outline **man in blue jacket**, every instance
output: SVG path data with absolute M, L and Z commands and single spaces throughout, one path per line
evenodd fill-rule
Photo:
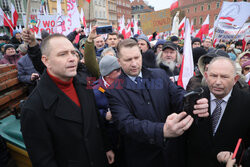
M 112 118 L 121 134 L 121 138 L 124 146 L 123 154 L 124 162 L 124 166 L 133 167 L 150 167 L 155 166 L 159 167 L 168 166 L 184 166 L 184 153 L 181 149 L 183 147 L 183 136 L 180 136 L 190 127 L 193 122 L 193 118 L 185 112 L 182 112 L 182 103 L 185 92 L 182 88 L 176 86 L 169 78 L 163 70 L 159 69 L 150 69 L 142 68 L 142 56 L 138 45 L 134 40 L 126 39 L 118 44 L 117 50 L 118 54 L 118 60 L 122 68 L 122 73 L 117 81 L 120 82 L 114 82 L 113 89 L 106 90 L 112 114 Z M 200 99 L 194 107 L 196 109 L 192 112 L 200 117 L 208 117 L 208 103 L 207 99 Z

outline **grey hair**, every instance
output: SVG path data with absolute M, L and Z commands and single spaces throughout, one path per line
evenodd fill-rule
M 227 57 L 222 56 L 218 56 L 218 57 L 213 58 L 209 64 L 208 68 L 209 70 L 209 66 L 215 62 L 219 60 L 224 60 L 230 62 L 233 68 L 234 74 L 235 77 L 237 75 L 237 71 L 236 64 L 234 61 Z
M 106 48 L 102 51 L 101 56 L 101 58 L 105 56 L 107 52 L 112 52 L 114 56 L 115 55 L 117 57 L 115 52 L 113 48 L 111 47 L 107 47 L 109 48 Z
M 161 59 L 163 51 L 162 51 L 160 52 L 159 53 L 156 58 L 156 66 L 158 66 L 159 68 L 159 66 L 162 61 L 162 57 Z M 179 52 L 177 50 L 176 53 L 177 53 L 175 62 L 178 64 L 181 64 L 182 62 L 182 58 Z

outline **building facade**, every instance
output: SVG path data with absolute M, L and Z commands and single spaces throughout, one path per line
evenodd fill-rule
M 154 11 L 154 7 L 151 6 L 144 2 L 144 0 L 134 0 L 131 5 L 132 10 L 131 15 L 132 13 L 132 17 L 134 20 L 138 20 L 138 24 L 140 27 L 140 15 L 144 13 L 152 12 Z
M 186 17 L 189 18 L 189 19 L 192 23 L 193 21 L 194 29 L 200 29 L 208 14 L 209 14 L 209 22 L 210 28 L 212 28 L 216 19 L 217 19 L 219 12 L 220 12 L 223 1 L 224 0 L 179 0 L 179 10 L 183 11 L 184 12 Z M 238 2 L 242 1 L 249 2 L 249 0 L 228 0 L 226 1 L 234 2 Z
M 115 28 L 117 28 L 117 6 L 116 1 L 118 0 L 107 0 L 108 2 L 107 9 L 108 7 L 108 19 L 107 17 L 109 24 L 110 25 L 111 25 Z
M 130 0 L 117 0 L 117 17 L 118 21 L 124 14 L 125 23 L 127 23 L 128 20 L 131 19 L 132 19 L 132 14 L 131 16 L 132 11 L 131 4 Z

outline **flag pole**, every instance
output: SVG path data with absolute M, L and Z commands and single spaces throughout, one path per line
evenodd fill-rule
M 8 19 L 4 16 L 5 19 L 9 25 L 12 30 L 14 31 L 14 29 L 10 23 L 9 23 Z
M 212 44 L 214 43 L 214 40 L 217 29 L 217 27 L 215 27 L 213 35 Z
M 232 43 L 236 38 L 239 33 L 244 26 L 246 24 L 244 23 L 240 29 L 238 31 L 231 42 L 230 41 L 230 46 Z
M 27 4 L 26 17 L 26 23 L 25 25 L 26 31 L 29 27 L 28 28 L 29 24 L 30 9 L 30 0 L 27 0 Z

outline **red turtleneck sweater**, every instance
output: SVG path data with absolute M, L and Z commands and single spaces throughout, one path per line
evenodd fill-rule
M 76 105 L 80 107 L 80 104 L 79 99 L 76 92 L 75 88 L 73 84 L 73 78 L 70 79 L 70 81 L 66 81 L 66 82 L 61 80 L 56 77 L 51 75 L 47 69 L 47 72 L 51 79 L 52 79 L 59 89 L 63 91 Z

